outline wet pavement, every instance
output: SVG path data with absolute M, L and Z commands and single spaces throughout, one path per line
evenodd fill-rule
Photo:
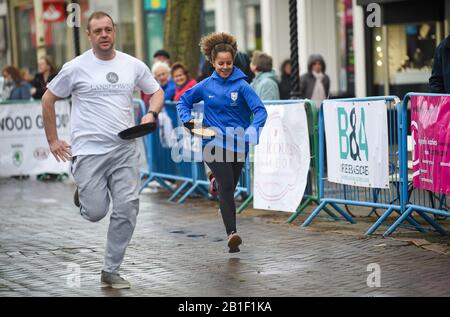
M 244 241 L 240 254 L 227 254 L 226 238 L 216 202 L 193 199 L 182 205 L 167 202 L 168 193 L 142 194 L 137 227 L 120 273 L 132 283 L 131 290 L 114 291 L 100 288 L 99 278 L 102 265 L 108 218 L 95 225 L 82 219 L 72 201 L 74 186 L 70 183 L 6 180 L 0 180 L 0 297 L 19 296 L 174 296 L 191 297 L 222 296 L 242 297 L 341 296 L 450 296 L 450 255 L 422 248 L 404 239 L 402 232 L 392 238 L 364 237 L 364 222 L 361 227 L 340 223 L 338 227 L 323 217 L 306 229 L 298 227 L 299 222 L 286 224 L 288 214 L 250 210 L 238 217 L 238 229 Z M 449 239 L 437 237 L 431 234 L 416 236 L 422 239 L 431 238 L 438 239 L 445 245 Z

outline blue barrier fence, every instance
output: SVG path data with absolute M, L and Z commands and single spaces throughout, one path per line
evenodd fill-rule
M 353 224 L 356 222 L 350 214 L 342 209 L 339 205 L 349 206 L 348 205 L 367 207 L 372 208 L 371 214 L 377 211 L 378 209 L 385 210 L 384 216 L 396 212 L 402 215 L 404 208 L 401 190 L 404 181 L 401 177 L 400 173 L 401 163 L 400 150 L 402 146 L 399 132 L 398 134 L 400 121 L 399 114 L 401 107 L 399 98 L 395 96 L 387 96 L 385 97 L 375 97 L 333 100 L 337 102 L 356 103 L 375 101 L 385 101 L 387 106 L 389 161 L 389 176 L 390 184 L 389 189 L 366 188 L 354 186 L 332 183 L 328 181 L 325 168 L 325 131 L 323 107 L 327 105 L 322 105 L 319 115 L 319 136 L 320 152 L 319 159 L 320 163 L 319 180 L 319 188 L 320 204 L 306 220 L 303 224 L 304 228 L 309 225 L 327 205 L 333 207 L 344 219 Z M 379 221 L 366 233 L 371 235 L 384 221 L 387 217 L 381 217 Z M 419 230 L 424 231 L 422 227 L 409 215 L 406 219 L 415 227 Z
M 409 106 L 410 97 L 425 94 L 408 94 L 402 104 L 396 96 L 388 96 L 333 100 L 337 102 L 356 103 L 374 101 L 384 101 L 387 105 L 389 184 L 389 189 L 366 188 L 355 186 L 332 183 L 328 181 L 326 168 L 325 131 L 323 105 L 320 110 L 318 122 L 319 132 L 319 168 L 318 197 L 319 205 L 302 225 L 307 227 L 323 209 L 330 215 L 328 205 L 335 209 L 344 219 L 351 223 L 356 223 L 350 213 L 339 206 L 358 206 L 371 208 L 370 216 L 380 210 L 384 212 L 365 234 L 371 235 L 394 213 L 399 214 L 399 219 L 383 234 L 386 236 L 392 233 L 405 221 L 421 232 L 427 231 L 411 216 L 415 212 L 441 234 L 447 233 L 438 223 L 426 214 L 432 214 L 436 216 L 450 217 L 448 197 L 412 187 L 412 173 L 408 171 L 408 164 L 412 164 L 408 152 L 408 135 L 410 128 Z M 195 194 L 208 197 L 207 188 L 209 184 L 204 168 L 204 164 L 200 162 L 185 162 L 177 163 L 173 162 L 171 154 L 172 149 L 162 142 L 164 132 L 160 126 L 157 132 L 144 138 L 148 165 L 149 176 L 142 189 L 146 187 L 154 179 L 173 194 L 168 200 L 173 201 L 178 198 L 178 203 L 182 203 L 189 197 Z M 248 159 L 235 195 L 251 195 L 251 169 Z M 171 123 L 173 128 L 181 127 L 175 103 L 166 103 L 165 112 Z M 167 180 L 178 181 L 178 187 L 174 189 L 167 184 Z M 145 106 L 140 102 L 141 112 L 145 113 Z M 440 96 L 429 94 L 424 96 Z M 274 104 L 284 104 L 280 101 Z M 275 102 L 266 102 L 267 105 Z
M 302 202 L 295 213 L 294 213 L 289 217 L 288 222 L 292 223 L 297 217 L 303 213 L 306 208 L 312 204 L 319 204 L 319 188 L 318 190 L 319 183 L 318 178 L 319 162 L 318 121 L 317 108 L 314 102 L 310 100 L 302 100 L 281 100 L 264 101 L 264 105 L 279 106 L 284 106 L 295 105 L 300 103 L 304 104 L 307 117 L 309 137 L 310 141 L 310 152 L 311 158 L 306 190 Z M 238 209 L 238 213 L 242 213 L 253 201 L 253 193 Z M 337 216 L 327 208 L 324 209 L 332 219 L 337 219 Z M 253 145 L 251 148 L 251 153 L 253 153 Z M 251 169 L 254 170 L 252 165 Z
M 138 125 L 140 124 L 142 119 L 146 112 L 146 108 L 144 102 L 140 99 L 133 99 L 134 112 L 135 124 Z M 141 167 L 140 175 L 141 181 L 144 179 L 148 178 L 149 174 L 148 168 L 143 168 Z M 141 149 L 140 148 L 141 151 L 145 149 L 145 139 L 143 139 L 138 141 L 138 142 L 142 142 Z
M 401 108 L 401 140 L 402 144 L 401 151 L 401 157 L 402 165 L 401 176 L 404 180 L 401 189 L 404 200 L 403 207 L 405 210 L 402 216 L 386 231 L 385 236 L 392 234 L 414 211 L 419 215 L 437 231 L 445 235 L 448 233 L 432 218 L 428 214 L 436 216 L 450 217 L 449 206 L 450 201 L 445 195 L 413 187 L 412 179 L 413 181 L 412 172 L 408 167 L 412 167 L 412 158 L 408 146 L 409 132 L 411 125 L 410 106 L 411 98 L 423 96 L 440 97 L 444 95 L 415 93 L 411 93 L 406 95 Z

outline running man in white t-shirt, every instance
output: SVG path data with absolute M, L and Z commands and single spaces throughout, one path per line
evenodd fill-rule
M 43 98 L 43 115 L 46 134 L 51 151 L 58 161 L 72 161 L 71 169 L 78 189 L 75 194 L 75 202 L 84 218 L 92 222 L 98 222 L 107 215 L 112 199 L 112 211 L 107 238 L 104 266 L 101 275 L 102 285 L 117 288 L 130 288 L 130 283 L 117 274 L 134 231 L 139 207 L 139 158 L 136 141 L 123 141 L 118 136 L 118 132 L 134 126 L 133 93 L 138 89 L 152 96 L 149 114 L 143 118 L 142 123 L 155 122 L 164 102 L 164 93 L 146 65 L 135 58 L 114 49 L 116 27 L 111 17 L 103 12 L 95 12 L 89 17 L 87 34 L 93 48 L 80 56 L 65 64 L 59 74 L 48 84 L 48 89 Z M 72 96 L 71 129 L 71 146 L 58 139 L 55 114 L 55 102 L 59 99 Z

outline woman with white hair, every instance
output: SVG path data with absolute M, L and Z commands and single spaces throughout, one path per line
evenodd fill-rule
M 153 64 L 152 69 L 152 73 L 153 75 L 160 85 L 164 92 L 166 101 L 173 101 L 175 95 L 176 85 L 174 81 L 172 80 L 170 75 L 171 69 L 167 63 L 158 61 Z M 142 98 L 147 107 L 149 103 L 150 97 L 142 93 Z

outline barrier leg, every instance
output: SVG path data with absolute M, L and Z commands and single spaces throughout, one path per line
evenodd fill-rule
M 174 189 L 169 186 L 165 183 L 164 179 L 159 178 L 161 177 L 156 177 L 155 179 L 162 187 L 171 192 L 174 192 Z
M 313 212 L 305 221 L 302 225 L 302 227 L 306 227 L 309 226 L 309 225 L 325 206 L 328 203 L 325 201 L 321 203 Z
M 147 188 L 148 185 L 152 182 L 154 178 L 153 177 L 149 177 L 144 183 L 141 187 L 139 193 L 140 195 L 144 189 Z
M 250 195 L 240 206 L 237 210 L 237 214 L 240 214 L 252 203 L 253 199 L 253 195 Z
M 299 215 L 303 213 L 304 209 L 312 202 L 313 202 L 313 199 L 310 197 L 308 197 L 306 201 L 304 203 L 300 205 L 296 211 L 287 221 L 287 223 L 292 223 Z
M 238 189 L 235 191 L 234 198 L 237 199 L 243 192 L 247 192 L 246 191 L 245 189 Z
M 410 224 L 416 228 L 419 232 L 424 233 L 426 232 L 418 222 L 410 215 L 406 219 Z M 401 215 L 401 212 L 397 210 L 396 210 L 399 215 Z
M 393 233 L 406 218 L 412 213 L 413 209 L 414 208 L 408 208 L 399 218 L 393 225 L 389 227 L 387 231 L 383 234 L 383 237 L 386 237 Z
M 446 230 L 444 229 L 436 222 L 424 212 L 420 211 L 415 211 L 420 214 L 419 215 L 441 234 L 443 235 L 447 235 L 448 234 Z
M 377 220 L 375 224 L 372 225 L 366 233 L 365 235 L 368 236 L 373 234 L 384 222 L 392 213 L 394 210 L 395 209 L 391 207 Z
M 190 188 L 178 201 L 177 203 L 180 204 L 184 203 L 185 200 L 197 189 L 198 185 L 199 184 L 196 184 Z
M 204 188 L 200 183 L 198 187 L 197 186 L 197 191 L 204 195 L 207 199 L 209 196 L 209 194 L 207 190 L 205 189 Z
M 168 200 L 169 201 L 174 201 L 177 196 L 181 194 L 182 191 L 183 193 L 183 191 L 190 183 L 189 181 L 185 181 L 173 194 Z
M 339 220 L 339 217 L 335 215 L 335 213 L 331 211 L 328 207 L 324 206 L 326 207 L 323 208 L 326 213 L 334 220 L 336 221 Z M 320 202 L 316 202 L 316 203 L 318 206 Z
M 331 203 L 331 206 L 340 214 L 348 221 L 352 224 L 356 224 L 356 221 L 347 213 L 340 208 L 334 203 Z
M 149 176 L 148 172 L 144 171 L 142 171 L 140 172 L 140 176 L 141 182 L 145 177 L 149 177 Z

